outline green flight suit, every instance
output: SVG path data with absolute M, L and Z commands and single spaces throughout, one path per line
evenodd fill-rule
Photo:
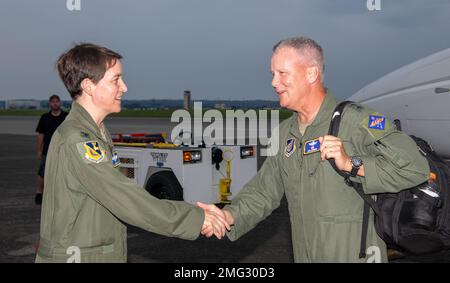
M 157 200 L 119 171 L 118 162 L 110 135 L 103 125 L 99 128 L 85 109 L 74 101 L 70 113 L 63 124 L 59 127 L 52 138 L 47 158 L 44 195 L 42 209 L 40 235 L 40 244 L 35 262 L 65 262 L 74 255 L 73 246 L 81 251 L 81 262 L 127 262 L 127 238 L 126 227 L 122 221 L 149 231 L 167 236 L 193 240 L 199 236 L 205 215 L 202 209 L 182 201 Z
M 301 136 L 296 114 L 279 125 L 279 149 L 276 155 L 268 157 L 258 173 L 233 200 L 231 205 L 226 207 L 235 219 L 235 225 L 227 235 L 230 240 L 235 240 L 253 228 L 279 206 L 281 199 L 285 193 L 287 199 L 291 225 L 294 257 L 295 262 L 364 262 L 376 254 L 369 248 L 367 258 L 359 259 L 363 209 L 363 200 L 352 188 L 345 184 L 344 178 L 337 174 L 328 161 L 320 159 L 320 152 L 304 154 L 304 143 L 327 134 L 333 111 L 338 102 L 328 92 L 315 119 Z M 429 173 L 429 167 L 425 158 L 420 155 L 414 142 L 409 136 L 394 129 L 388 121 L 384 118 L 384 126 L 376 127 L 382 120 L 374 122 L 373 128 L 369 128 L 369 117 L 373 115 L 382 116 L 366 107 L 352 106 L 344 112 L 339 135 L 349 156 L 358 155 L 362 158 L 365 170 L 365 177 L 355 177 L 362 183 L 365 193 L 372 194 L 387 192 L 395 192 L 412 187 L 426 181 Z M 381 261 L 386 261 L 386 246 L 376 233 L 373 223 L 373 212 L 371 212 L 366 247 L 374 246 L 379 248 L 378 257 Z

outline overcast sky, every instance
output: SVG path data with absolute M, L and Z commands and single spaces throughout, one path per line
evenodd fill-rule
M 325 83 L 339 99 L 346 98 L 367 84 L 395 69 L 422 57 L 450 47 L 450 0 L 381 0 L 381 11 L 368 11 L 366 0 L 144 0 L 80 0 L 81 11 L 68 11 L 65 0 L 0 0 L 0 100 L 19 98 L 47 99 L 50 94 L 56 93 L 66 100 L 71 98 L 60 81 L 54 68 L 54 63 L 58 56 L 75 42 L 85 41 L 104 45 L 123 54 L 124 78 L 129 90 L 124 99 L 182 98 L 183 90 L 190 89 L 195 100 L 208 99 L 262 99 L 277 100 L 276 96 L 271 87 L 270 60 L 272 46 L 282 38 L 303 35 L 314 38 L 324 48 L 326 69 Z

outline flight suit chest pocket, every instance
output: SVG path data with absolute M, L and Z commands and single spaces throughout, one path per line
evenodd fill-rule
M 283 179 L 287 178 L 290 174 L 288 169 L 287 169 L 285 164 L 284 163 L 281 167 L 281 171 Z
M 294 156 L 288 157 L 284 156 L 281 161 L 280 168 L 282 181 L 285 189 L 286 198 L 287 198 L 290 205 L 298 205 L 301 185 L 301 167 L 300 160 Z
M 347 215 L 360 215 L 361 211 L 361 205 L 362 201 L 358 194 L 352 188 L 345 184 L 344 178 L 336 172 L 327 160 L 320 162 L 315 173 L 311 178 L 311 187 L 313 188 L 311 191 L 318 216 L 330 216 L 334 217 Z
M 282 160 L 281 161 L 281 166 L 282 176 L 289 177 L 287 178 L 300 174 L 299 169 L 300 171 L 301 165 L 301 160 L 300 160 L 295 156 L 288 156 L 290 157 L 283 156 Z

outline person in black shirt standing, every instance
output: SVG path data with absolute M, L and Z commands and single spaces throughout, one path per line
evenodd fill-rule
M 52 136 L 55 131 L 58 127 L 64 120 L 68 113 L 61 110 L 61 103 L 60 99 L 58 95 L 52 95 L 49 99 L 49 103 L 50 111 L 42 115 L 37 126 L 36 131 L 38 133 L 37 138 L 37 156 L 40 161 L 38 172 L 37 190 L 35 197 L 35 203 L 39 206 L 42 202 L 42 195 L 44 187 L 44 176 L 45 168 L 46 156 Z

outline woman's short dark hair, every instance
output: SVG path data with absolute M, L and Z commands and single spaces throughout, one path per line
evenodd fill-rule
M 76 45 L 72 48 L 60 56 L 56 64 L 59 75 L 65 86 L 73 99 L 75 99 L 82 94 L 81 82 L 87 78 L 97 84 L 102 78 L 107 70 L 116 64 L 117 60 L 123 59 L 121 55 L 107 48 L 90 43 L 82 43 Z

